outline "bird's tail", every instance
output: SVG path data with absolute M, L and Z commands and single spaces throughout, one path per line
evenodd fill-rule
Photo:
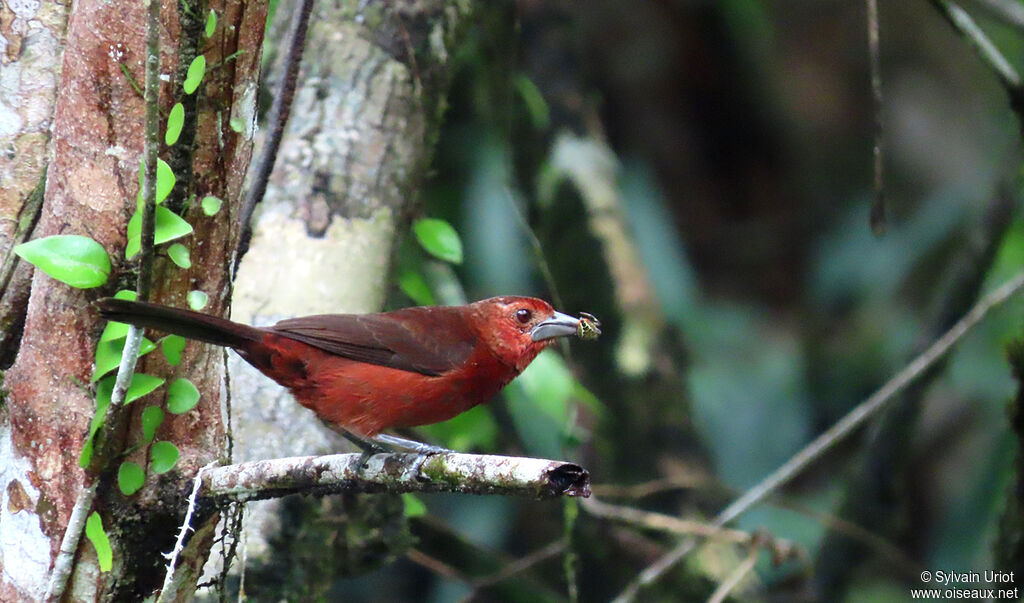
M 200 341 L 232 348 L 245 348 L 252 342 L 260 342 L 264 334 L 260 329 L 206 314 L 145 302 L 130 301 L 113 298 L 103 298 L 94 303 L 101 316 L 106 319 L 130 324 L 140 327 L 146 327 Z

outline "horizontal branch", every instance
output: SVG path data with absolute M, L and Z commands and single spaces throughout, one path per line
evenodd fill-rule
M 330 494 L 344 492 L 445 492 L 514 495 L 548 498 L 560 496 L 590 496 L 590 474 L 578 465 L 567 462 L 532 458 L 450 453 L 429 456 L 418 472 L 415 467 L 416 454 L 377 454 L 368 458 L 362 470 L 357 467 L 361 454 L 352 453 L 314 457 L 297 457 L 256 461 L 214 468 L 204 472 L 200 497 L 214 503 L 241 502 L 279 497 L 295 493 Z

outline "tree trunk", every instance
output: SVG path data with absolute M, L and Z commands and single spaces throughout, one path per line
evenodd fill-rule
M 240 265 L 233 294 L 232 318 L 249 324 L 269 324 L 290 316 L 326 313 L 379 311 L 384 303 L 395 244 L 404 233 L 430 158 L 441 116 L 437 109 L 447 90 L 448 73 L 446 61 L 460 41 L 470 6 L 438 0 L 408 8 L 371 6 L 367 10 L 378 14 L 356 14 L 351 7 L 322 1 L 314 5 L 302 67 L 291 116 L 264 199 L 253 223 L 253 239 Z M 245 409 L 233 419 L 234 462 L 336 452 L 350 446 L 291 399 L 291 395 L 232 354 L 229 364 L 233 400 Z M 271 501 L 249 503 L 246 528 L 249 564 L 289 564 L 289 555 L 270 554 L 270 543 L 282 540 L 277 527 L 303 525 L 298 512 L 315 522 L 332 504 Z M 302 542 L 304 558 L 316 558 L 322 549 L 324 559 L 333 559 L 321 537 Z M 260 597 L 259 573 L 249 568 L 246 590 Z M 281 68 L 277 65 L 268 85 L 276 98 Z M 284 597 L 291 585 L 274 583 L 274 597 Z M 294 14 L 296 2 L 281 3 L 278 14 Z M 273 572 L 274 576 L 298 575 L 315 582 L 308 570 L 301 572 Z M 269 54 L 283 55 L 287 39 L 271 39 L 279 47 Z M 317 592 L 317 584 L 303 584 L 304 592 Z M 337 577 L 337 567 L 323 576 L 326 581 Z M 294 516 L 281 520 L 279 513 L 290 513 Z M 323 529 L 310 532 L 330 537 Z M 402 520 L 400 503 L 396 520 Z
M 38 217 L 50 145 L 52 119 L 69 5 L 51 1 L 32 3 L 6 3 L 0 6 L 0 35 L 5 42 L 0 61 L 4 75 L 4 88 L 0 95 L 0 147 L 4 156 L 0 161 L 0 370 L 9 367 L 13 361 L 24 323 L 31 276 L 30 266 L 18 262 L 11 249 L 29 237 Z
M 97 290 L 76 290 L 35 271 L 24 332 L 16 361 L 5 376 L 6 397 L 0 427 L 4 498 L 0 519 L 0 600 L 41 599 L 74 504 L 82 487 L 98 479 L 98 495 L 92 508 L 100 514 L 114 550 L 114 570 L 100 573 L 94 547 L 83 537 L 79 542 L 75 567 L 64 599 L 77 601 L 104 598 L 139 599 L 156 589 L 163 578 L 163 552 L 169 550 L 185 509 L 183 497 L 197 468 L 224 454 L 225 428 L 222 415 L 220 355 L 202 346 L 188 345 L 179 367 L 169 367 L 155 354 L 139 364 L 139 371 L 168 377 L 187 376 L 201 391 L 200 405 L 186 415 L 168 415 L 155 438 L 175 442 L 182 455 L 174 470 L 160 476 L 149 474 L 144 489 L 129 498 L 122 495 L 112 479 L 122 458 L 118 458 L 98 476 L 88 475 L 77 463 L 94 409 L 93 395 L 82 384 L 90 383 L 96 339 L 101 326 L 89 303 L 120 288 L 131 288 L 133 265 L 124 260 L 125 226 L 135 205 L 146 108 L 134 84 L 144 81 L 145 3 L 79 0 L 70 16 L 52 132 L 54 149 L 35 238 L 58 233 L 91 236 L 107 249 L 120 282 Z M 237 240 L 236 205 L 251 150 L 251 127 L 238 134 L 228 127 L 232 117 L 253 117 L 266 2 L 232 2 L 217 8 L 218 26 L 211 39 L 200 38 L 201 28 L 186 27 L 175 1 L 162 3 L 160 72 L 180 74 L 178 49 L 197 42 L 210 67 L 185 121 L 188 163 L 175 166 L 178 197 L 214 195 L 227 201 L 217 216 L 207 218 L 195 202 L 183 215 L 196 230 L 184 243 L 191 247 L 192 269 L 182 271 L 158 256 L 154 298 L 179 305 L 188 291 L 198 289 L 210 295 L 209 312 L 223 313 L 229 290 L 227 266 Z M 130 450 L 140 440 L 139 415 L 148 404 L 162 404 L 166 388 L 132 403 L 130 426 L 117 448 Z M 180 76 L 162 79 L 161 115 L 183 96 Z M 204 561 L 211 538 L 193 538 L 194 564 Z M 124 457 L 145 466 L 146 445 Z M 189 9 L 203 16 L 206 9 L 196 5 Z M 212 529 L 199 528 L 197 533 L 212 536 Z

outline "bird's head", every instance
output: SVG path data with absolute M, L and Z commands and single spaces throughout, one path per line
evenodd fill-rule
M 518 373 L 524 370 L 540 351 L 552 343 L 557 338 L 576 334 L 581 320 L 556 311 L 546 302 L 537 298 L 505 296 L 486 299 L 471 304 L 476 325 L 481 338 L 495 355 L 506 364 L 515 368 Z

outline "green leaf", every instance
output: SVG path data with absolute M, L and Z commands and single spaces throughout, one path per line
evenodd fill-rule
M 87 437 L 80 455 L 79 464 L 82 468 L 87 467 L 91 461 L 95 435 L 103 423 L 106 412 L 111 402 L 112 393 L 116 378 L 113 374 L 100 380 L 96 387 L 96 410 L 92 419 Z M 131 385 L 126 393 L 126 404 L 150 392 L 161 384 L 165 380 L 147 375 L 135 374 L 133 378 Z M 142 421 L 145 428 L 145 413 Z
M 156 206 L 155 218 L 154 244 L 159 245 L 188 235 L 193 232 L 193 227 L 185 220 L 164 206 Z M 129 221 L 127 228 L 128 242 L 126 249 L 126 258 L 130 259 L 140 251 L 141 217 L 141 212 L 136 212 Z
M 421 274 L 417 271 L 412 269 L 406 269 L 401 272 L 398 278 L 398 283 L 401 290 L 418 305 L 430 306 L 436 304 L 433 294 L 428 284 Z
M 188 303 L 191 309 L 197 311 L 201 310 L 208 304 L 208 295 L 204 292 L 197 290 L 193 290 L 188 293 L 187 298 Z
M 119 366 L 126 339 L 119 339 L 115 340 L 98 342 L 95 357 L 95 369 L 92 377 L 91 382 L 96 382 L 107 373 L 115 369 Z M 139 357 L 143 356 L 156 348 L 155 343 L 143 337 L 140 347 Z
M 165 416 L 163 411 L 160 407 L 154 406 L 149 406 L 143 411 L 141 419 L 143 434 L 143 439 L 144 443 L 152 442 L 155 436 L 156 431 L 163 421 Z
M 100 341 L 110 341 L 121 338 L 126 337 L 128 332 L 129 324 L 113 321 L 109 321 L 101 334 Z M 124 290 L 120 290 L 113 296 L 117 299 L 129 300 L 133 301 L 137 299 L 137 295 L 134 291 Z
M 130 461 L 126 461 L 121 464 L 118 470 L 117 480 L 119 488 L 125 496 L 130 496 L 139 490 L 144 483 L 145 476 L 142 467 L 136 463 Z
M 463 257 L 463 250 L 461 241 L 455 229 L 446 221 L 439 219 L 420 219 L 414 223 L 413 230 L 418 241 L 427 252 L 440 259 L 455 264 L 461 264 Z
M 158 441 L 153 444 L 150 452 L 151 458 L 151 468 L 157 474 L 161 474 L 165 473 L 174 467 L 179 457 L 179 450 L 173 443 L 166 441 Z
M 191 234 L 193 230 L 192 226 L 185 220 L 170 210 L 159 205 L 156 209 L 156 221 L 154 237 L 154 244 L 157 245 Z
M 168 411 L 174 414 L 181 414 L 187 412 L 196 406 L 200 398 L 200 392 L 192 382 L 185 378 L 178 378 L 168 387 L 167 402 Z
M 156 190 L 155 204 L 161 204 L 169 195 L 176 183 L 176 178 L 174 173 L 170 166 L 164 160 L 157 158 L 157 165 Z
M 204 55 L 199 55 L 193 59 L 187 70 L 186 77 L 183 83 L 183 89 L 186 94 L 191 94 L 195 92 L 204 77 L 206 65 L 206 60 Z
M 210 38 L 213 34 L 215 30 L 217 22 L 217 17 L 215 12 L 211 9 L 209 12 L 207 20 L 205 24 L 205 37 Z
M 161 342 L 161 348 L 165 358 L 170 366 L 177 366 L 181 361 L 181 355 L 186 344 L 186 339 L 177 335 L 167 335 Z
M 125 249 L 125 258 L 130 259 L 140 252 L 141 248 L 141 236 L 135 236 L 133 237 L 129 237 Z
M 427 509 L 425 504 L 417 497 L 411 493 L 403 493 L 402 497 L 404 504 L 404 514 L 407 518 L 423 516 L 427 514 Z
M 222 205 L 222 200 L 215 196 L 205 196 L 201 202 L 202 209 L 207 216 L 212 216 L 219 212 Z
M 126 234 L 129 239 L 134 238 L 139 238 L 141 235 L 142 210 L 137 210 L 133 214 L 128 223 L 126 229 Z
M 82 289 L 97 287 L 106 283 L 111 270 L 110 260 L 104 248 L 96 241 L 88 237 L 76 235 L 55 235 L 34 240 L 16 246 L 12 249 L 16 254 L 52 277 L 73 287 Z
M 186 269 L 191 267 L 190 253 L 188 248 L 178 242 L 170 246 L 167 250 L 168 255 L 175 264 L 181 268 Z
M 128 332 L 129 324 L 113 321 L 108 322 L 103 331 L 100 338 L 100 342 L 109 341 L 126 337 Z
M 112 550 L 109 539 L 103 527 L 101 519 L 97 511 L 93 511 L 87 519 L 85 532 L 87 537 L 93 545 L 96 551 L 100 569 L 101 571 L 106 572 L 112 570 Z
M 112 393 L 116 377 L 112 375 L 99 381 L 96 386 L 96 409 L 90 424 L 90 428 L 80 456 L 79 463 L 80 467 L 85 468 L 90 464 L 93 448 L 94 437 L 103 423 L 107 409 L 110 405 Z
M 542 94 L 533 81 L 524 75 L 519 75 L 514 81 L 517 91 L 523 100 L 535 128 L 539 130 L 546 130 L 550 124 L 550 111 L 547 103 Z
M 164 378 L 138 373 L 134 373 L 131 383 L 126 393 L 124 403 L 128 404 L 150 393 L 165 382 Z
M 237 133 L 242 133 L 244 130 L 244 123 L 241 119 L 236 117 L 232 117 L 229 122 L 229 125 L 232 130 Z
M 170 146 L 175 144 L 179 138 L 183 127 L 184 117 L 184 109 L 182 103 L 178 102 L 172 108 L 168 116 L 165 134 L 165 141 L 166 145 Z
M 79 463 L 80 468 L 87 468 L 91 462 L 91 459 L 93 452 L 94 445 L 92 437 L 88 437 L 84 443 L 80 454 Z

